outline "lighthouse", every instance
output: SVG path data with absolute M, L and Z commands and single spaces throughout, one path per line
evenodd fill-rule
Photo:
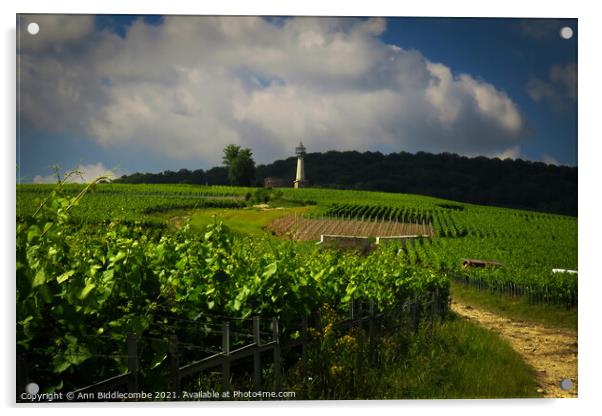
M 296 177 L 294 183 L 294 188 L 299 188 L 308 186 L 308 181 L 305 179 L 304 160 L 306 153 L 306 149 L 301 141 L 297 147 L 296 146 L 297 164 Z

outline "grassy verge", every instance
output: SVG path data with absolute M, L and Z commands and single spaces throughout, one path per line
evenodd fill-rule
M 498 335 L 452 313 L 442 324 L 433 327 L 425 326 L 414 336 L 409 336 L 405 330 L 382 339 L 379 345 L 377 362 L 370 365 L 364 362 L 362 371 L 348 369 L 349 358 L 341 348 L 313 357 L 318 361 L 309 363 L 311 380 L 308 386 L 308 394 L 302 398 L 314 399 L 453 399 L 542 397 L 537 391 L 534 371 L 506 341 Z M 299 380 L 293 377 L 288 379 L 291 390 L 299 390 Z M 333 369 L 341 372 L 338 376 L 332 374 Z
M 493 312 L 515 319 L 529 321 L 539 323 L 550 327 L 577 330 L 578 322 L 577 309 L 575 308 L 568 310 L 564 307 L 556 305 L 531 305 L 525 298 L 513 298 L 506 296 L 485 291 L 479 291 L 452 280 L 451 291 L 452 299 L 465 303 L 477 305 Z
M 248 235 L 256 237 L 268 237 L 273 235 L 264 228 L 277 218 L 295 213 L 302 214 L 314 208 L 311 206 L 295 207 L 283 207 L 264 209 L 251 207 L 239 209 L 218 208 L 198 209 L 192 210 L 188 209 L 170 210 L 166 212 L 156 213 L 148 216 L 149 220 L 166 224 L 170 229 L 175 230 L 182 226 L 189 220 L 192 227 L 199 230 L 204 231 L 205 227 L 214 222 L 214 217 L 221 222 L 231 231 L 238 234 Z
M 473 323 L 453 315 L 435 331 L 423 331 L 410 343 L 407 358 L 400 361 L 393 359 L 385 365 L 375 396 L 385 398 L 424 399 L 502 398 L 541 397 L 538 392 L 533 370 L 500 336 Z

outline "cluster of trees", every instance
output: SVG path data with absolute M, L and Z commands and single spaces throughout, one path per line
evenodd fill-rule
M 405 152 L 393 153 L 385 155 L 379 152 L 363 152 L 352 151 L 344 152 L 331 151 L 324 153 L 311 153 L 306 156 L 305 165 L 307 176 L 313 186 L 344 189 L 355 189 L 427 195 L 465 202 L 528 209 L 572 215 L 577 215 L 577 168 L 551 165 L 539 162 L 481 157 L 470 158 L 451 153 L 433 154 L 422 152 L 412 154 Z M 263 166 L 257 166 L 257 177 L 259 181 L 266 177 L 290 177 L 295 173 L 296 158 L 292 157 Z
M 255 163 L 252 157 L 252 150 L 242 147 L 230 144 L 224 150 L 223 163 L 225 167 L 215 167 L 206 171 L 199 169 L 192 171 L 188 169 L 181 169 L 177 171 L 166 170 L 160 173 L 136 173 L 129 175 L 124 175 L 115 182 L 133 184 L 139 183 L 152 184 L 168 184 L 172 183 L 209 185 L 224 185 L 255 186 Z
M 174 183 L 206 185 L 207 184 L 228 184 L 228 174 L 227 170 L 221 167 L 216 167 L 206 171 L 199 169 L 192 171 L 188 169 L 181 169 L 177 171 L 168 170 L 158 173 L 136 173 L 129 175 L 124 175 L 115 181 L 119 183 L 138 184 L 138 183 L 153 184 L 170 184 Z
M 464 202 L 510 207 L 573 215 L 577 215 L 577 167 L 548 165 L 540 162 L 480 157 L 470 158 L 451 153 L 433 154 L 422 152 L 412 154 L 405 152 L 393 153 L 385 155 L 379 152 L 332 151 L 324 153 L 309 153 L 305 159 L 307 178 L 313 186 L 342 189 L 356 189 L 429 195 Z M 164 172 L 160 174 L 136 174 L 121 178 L 124 183 L 198 183 L 216 185 L 234 184 L 256 186 L 262 186 L 265 178 L 270 177 L 294 179 L 297 159 L 294 157 L 255 167 L 250 150 L 230 145 L 224 151 L 224 166 L 213 168 L 205 172 L 198 170 L 191 172 L 183 169 L 178 172 Z M 203 176 L 203 180 L 192 179 Z

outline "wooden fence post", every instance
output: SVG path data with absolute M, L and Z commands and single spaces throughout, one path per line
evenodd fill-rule
M 436 314 L 437 299 L 437 295 L 436 291 L 433 291 L 432 293 L 431 304 L 431 323 L 434 323 Z
M 29 366 L 26 353 L 22 353 L 17 355 L 17 361 L 16 365 L 17 375 L 17 386 L 16 390 L 17 396 L 19 398 L 21 393 L 25 392 L 25 388 L 29 380 L 29 376 L 28 372 Z
M 302 334 L 301 332 L 302 340 L 302 378 L 304 387 L 306 386 L 307 380 L 307 370 L 308 360 L 307 356 L 308 336 L 308 318 L 306 314 L 302 320 Z
M 351 298 L 349 304 L 349 316 L 351 323 L 350 327 L 353 326 L 353 322 L 355 317 L 354 310 L 354 300 L 355 299 Z
M 128 364 L 128 371 L 130 375 L 128 383 L 128 392 L 133 393 L 138 392 L 138 367 L 137 346 L 137 342 L 134 334 L 130 332 L 127 335 Z
M 254 387 L 256 391 L 261 391 L 261 354 L 258 348 L 261 346 L 260 333 L 260 316 L 253 316 L 253 338 L 255 345 L 255 350 L 253 355 L 254 359 Z
M 322 325 L 322 313 L 320 307 L 316 312 L 316 328 L 321 335 L 323 330 Z
M 274 391 L 279 392 L 281 388 L 281 365 L 280 344 L 279 337 L 278 318 L 273 318 L 272 321 L 273 336 L 273 340 L 275 343 L 273 351 L 274 359 Z
M 375 353 L 374 344 L 374 301 L 370 299 L 369 308 L 369 313 L 370 319 L 369 317 L 368 336 L 369 360 L 370 364 L 374 364 L 374 351 Z
M 169 345 L 171 376 L 171 386 L 174 392 L 179 393 L 180 391 L 180 380 L 179 367 L 178 344 L 178 340 L 177 335 L 173 334 L 170 338 Z
M 230 377 L 230 325 L 228 321 L 224 321 L 222 325 L 222 353 L 224 356 L 222 366 L 222 386 L 223 392 L 229 391 Z
M 419 313 L 417 299 L 416 295 L 414 293 L 413 299 L 411 305 L 411 310 L 412 318 L 413 330 L 415 334 L 418 332 L 419 326 Z

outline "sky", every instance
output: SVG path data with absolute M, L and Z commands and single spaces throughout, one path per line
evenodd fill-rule
M 208 169 L 221 164 L 222 148 L 231 143 L 251 148 L 257 164 L 294 156 L 294 148 L 301 139 L 309 151 L 347 150 L 414 153 L 419 151 L 530 160 L 559 165 L 577 166 L 577 19 L 350 18 L 86 15 L 20 15 L 17 27 L 17 157 L 19 182 L 53 182 L 52 166 L 83 171 L 83 181 L 107 173 L 117 176 L 127 173 L 186 169 Z M 31 22 L 39 23 L 38 34 L 27 33 Z M 561 28 L 571 28 L 572 37 L 561 36 Z

